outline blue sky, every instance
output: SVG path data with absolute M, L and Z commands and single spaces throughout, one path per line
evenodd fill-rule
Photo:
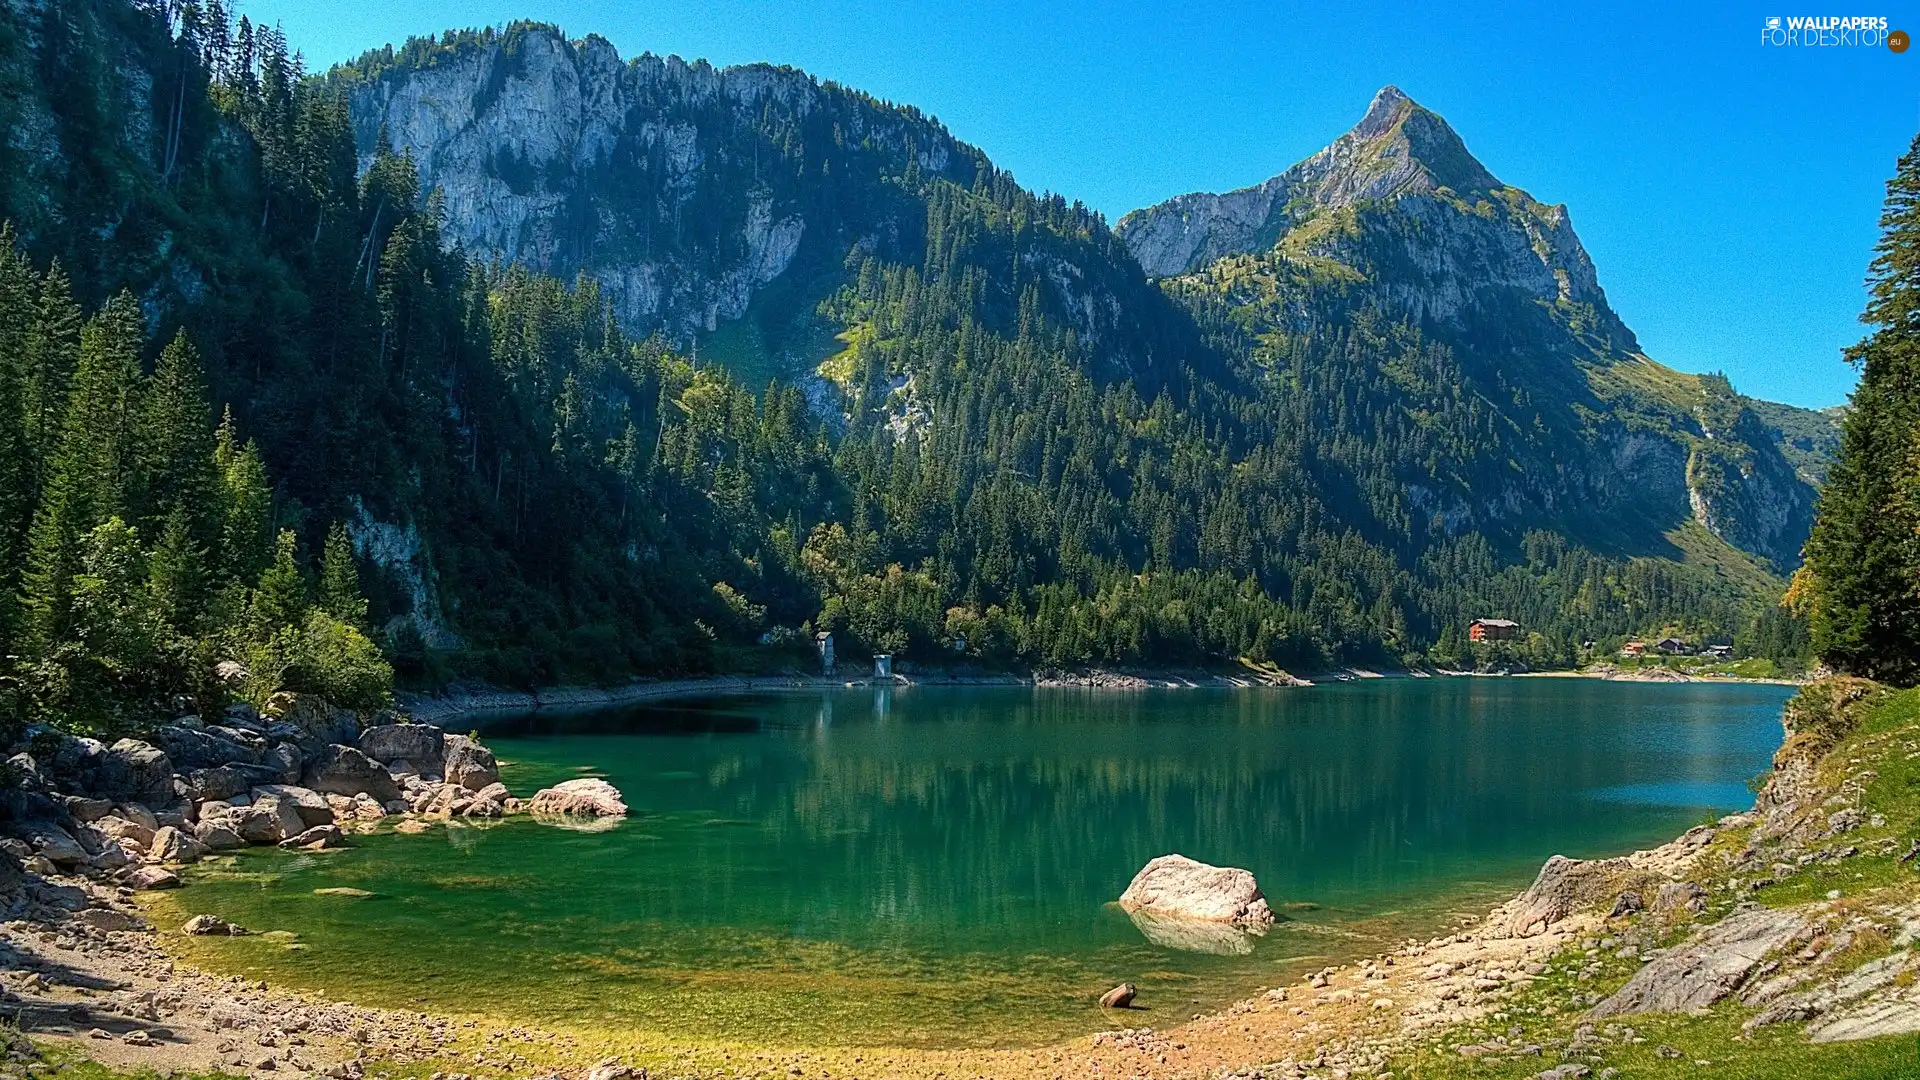
M 1776 48 L 1760 44 L 1765 17 L 1822 13 L 1779 5 L 1617 5 L 1570 12 L 1567 5 L 1456 0 L 1444 5 L 1237 3 L 1026 3 L 992 0 L 938 6 L 873 0 L 665 0 L 588 3 L 548 0 L 240 0 L 255 21 L 280 22 L 316 68 L 415 33 L 533 18 L 608 37 L 628 57 L 647 50 L 730 64 L 764 60 L 788 64 L 930 112 L 1029 185 L 1080 199 L 1116 219 L 1127 210 L 1191 190 L 1224 190 L 1257 182 L 1315 151 L 1357 121 L 1376 89 L 1391 82 L 1448 119 L 1492 173 L 1545 201 L 1566 203 L 1611 300 L 1652 357 L 1687 371 L 1724 370 L 1745 393 L 1813 407 L 1841 403 L 1855 380 L 1839 351 L 1863 334 L 1858 318 L 1885 179 L 1920 125 L 1920 47 L 1897 56 L 1884 48 Z M 1862 11 L 1920 36 L 1920 2 Z

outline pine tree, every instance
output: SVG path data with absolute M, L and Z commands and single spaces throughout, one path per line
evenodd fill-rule
M 300 625 L 308 606 L 306 580 L 298 565 L 296 536 L 291 530 L 282 530 L 277 537 L 273 561 L 261 576 L 251 598 L 250 613 L 258 634 L 269 635 L 285 628 Z
M 73 578 L 78 569 L 80 541 L 97 526 L 124 513 L 128 499 L 129 427 L 138 404 L 141 324 L 136 301 L 123 292 L 82 330 L 80 354 L 60 440 L 30 533 L 28 562 L 21 593 L 30 637 L 44 649 L 66 634 L 72 607 Z
M 265 467 L 257 448 L 251 441 L 239 444 L 232 416 L 228 409 L 215 436 L 214 467 L 220 488 L 220 525 L 218 571 L 225 581 L 245 583 L 254 581 L 265 568 L 272 552 L 270 536 L 272 495 Z
M 1920 139 L 1916 138 L 1890 180 L 1881 220 L 1882 233 L 1869 273 L 1870 299 L 1862 318 L 1875 330 L 1847 355 L 1862 373 L 1844 424 L 1840 456 L 1829 472 L 1805 558 L 1788 597 L 1808 615 L 1815 651 L 1837 670 L 1906 685 L 1920 677 L 1920 438 L 1920 266 Z
M 323 551 L 319 587 L 319 606 L 335 618 L 356 626 L 363 624 L 367 614 L 367 602 L 362 596 L 351 536 L 344 524 L 336 522 L 330 529 Z
M 184 506 L 176 504 L 165 519 L 148 562 L 148 582 L 156 617 L 177 634 L 192 635 L 199 627 L 205 604 L 204 581 L 205 549 L 196 541 L 189 515 Z
M 69 385 L 79 361 L 82 314 L 75 301 L 67 278 L 56 261 L 40 279 L 35 315 L 20 368 L 24 438 L 39 464 L 33 480 L 36 501 L 49 473 L 67 406 Z
M 177 511 L 183 511 L 195 538 L 213 539 L 215 490 L 215 441 L 200 356 L 182 330 L 163 350 L 142 402 L 138 447 L 150 532 L 157 533 L 159 525 Z
M 34 331 L 37 283 L 28 263 L 16 248 L 11 225 L 0 225 L 0 657 L 8 655 L 20 629 L 17 604 L 18 570 L 33 509 L 35 465 L 25 431 L 25 404 L 22 377 L 30 338 Z

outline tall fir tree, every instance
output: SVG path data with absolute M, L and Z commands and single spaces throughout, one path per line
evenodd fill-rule
M 1881 222 L 1882 233 L 1869 273 L 1870 300 L 1861 318 L 1875 329 L 1847 354 L 1861 373 L 1844 425 L 1840 456 L 1830 470 L 1802 567 L 1788 596 L 1809 615 L 1815 651 L 1836 670 L 1902 684 L 1920 681 L 1920 404 L 1920 137 L 1916 137 L 1888 184 Z
M 138 454 L 149 521 L 148 535 L 158 535 L 159 527 L 178 510 L 184 512 L 194 538 L 205 541 L 216 537 L 215 442 L 201 358 L 182 330 L 162 352 L 143 399 L 140 417 Z
M 319 587 L 319 605 L 335 618 L 356 626 L 365 622 L 368 602 L 362 596 L 352 541 L 345 524 L 336 522 L 330 529 L 323 551 Z
M 130 494 L 132 423 L 137 412 L 142 379 L 139 354 L 143 327 L 136 300 L 123 292 L 86 324 L 81 334 L 80 353 L 60 438 L 31 530 L 28 561 L 22 593 L 30 636 L 44 646 L 63 636 L 71 613 L 73 578 L 79 567 L 79 542 L 98 525 L 127 513 Z

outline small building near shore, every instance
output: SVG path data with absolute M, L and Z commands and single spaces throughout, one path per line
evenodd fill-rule
M 1647 649 L 1647 643 L 1635 640 L 1625 642 L 1620 650 L 1620 654 L 1625 657 L 1638 657 L 1644 655 Z
M 1717 644 L 1708 646 L 1702 650 L 1703 655 L 1716 659 L 1729 659 L 1732 655 L 1732 646 L 1725 644 Z
M 822 631 L 815 634 L 816 649 L 820 659 L 822 674 L 829 676 L 833 674 L 836 664 L 833 636 L 831 632 Z
M 1672 637 L 1666 637 L 1655 643 L 1652 648 L 1665 655 L 1687 655 L 1693 652 L 1692 646 L 1684 640 Z
M 873 676 L 877 679 L 886 679 L 890 680 L 893 676 L 893 656 L 889 653 L 876 653 L 873 658 Z
M 1470 641 L 1475 642 L 1510 640 L 1520 638 L 1520 625 L 1516 622 L 1509 619 L 1475 619 L 1469 624 L 1468 636 Z

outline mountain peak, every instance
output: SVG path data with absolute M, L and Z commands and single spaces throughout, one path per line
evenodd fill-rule
M 1364 117 L 1350 133 L 1362 139 L 1372 138 L 1384 133 L 1403 118 L 1408 111 L 1418 107 L 1413 100 L 1396 86 L 1388 84 L 1376 93 Z
M 1438 114 L 1418 104 L 1396 85 L 1378 90 L 1358 124 L 1323 149 L 1263 183 L 1223 194 L 1192 193 L 1125 215 L 1116 228 L 1150 276 L 1161 277 L 1195 270 L 1227 254 L 1267 249 L 1308 215 L 1363 204 L 1389 204 L 1406 197 L 1439 195 L 1472 203 L 1488 198 L 1505 187 L 1468 150 L 1454 129 Z
M 1501 183 L 1469 152 L 1460 137 L 1442 117 L 1416 103 L 1396 86 L 1388 85 L 1376 94 L 1363 118 L 1353 129 L 1303 166 L 1319 161 L 1329 164 L 1333 173 L 1358 171 L 1367 182 L 1336 184 L 1336 188 L 1366 192 L 1369 197 L 1431 190 L 1443 186 L 1461 194 L 1481 194 L 1501 188 Z M 1391 187 L 1383 191 L 1382 180 L 1387 180 Z

